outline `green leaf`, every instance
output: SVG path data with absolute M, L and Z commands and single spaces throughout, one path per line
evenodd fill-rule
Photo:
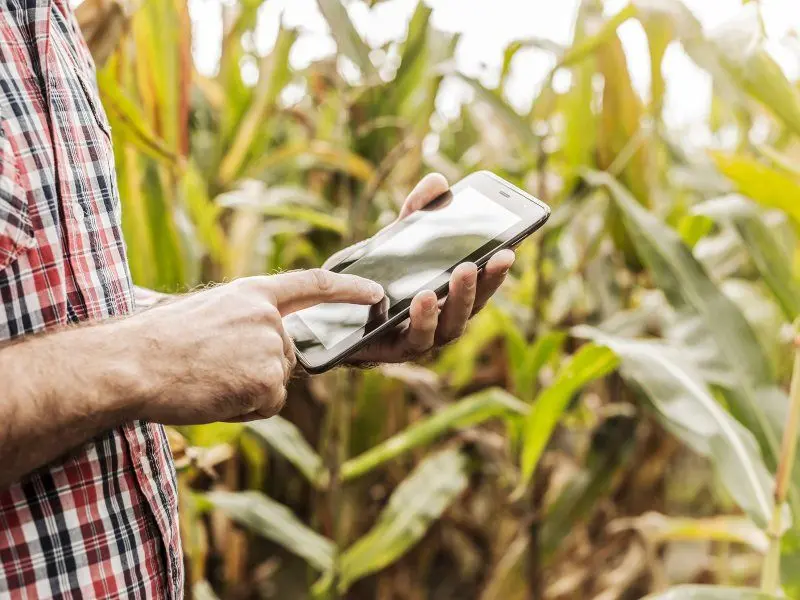
M 281 27 L 274 48 L 271 53 L 261 60 L 258 82 L 252 94 L 251 101 L 239 122 L 219 168 L 218 183 L 223 188 L 239 176 L 245 167 L 248 160 L 252 158 L 255 150 L 254 143 L 275 107 L 280 93 L 292 77 L 289 62 L 289 55 L 299 32 Z
M 771 594 L 764 593 L 756 589 L 748 588 L 738 588 L 704 585 L 685 585 L 676 587 L 665 592 L 648 596 L 643 600 L 780 600 L 779 597 Z
M 521 458 L 521 478 L 518 493 L 530 482 L 540 458 L 558 422 L 574 395 L 587 384 L 612 372 L 617 367 L 617 360 L 613 353 L 605 348 L 591 344 L 586 344 L 559 371 L 553 383 L 545 390 L 539 394 L 525 420 Z
M 436 371 L 448 378 L 448 382 L 453 388 L 458 389 L 468 384 L 472 379 L 481 356 L 491 342 L 503 333 L 504 322 L 500 316 L 500 311 L 491 304 L 473 318 L 471 325 L 457 343 L 444 348 L 436 366 Z
M 348 57 L 361 71 L 366 80 L 374 80 L 378 78 L 375 68 L 369 57 L 370 50 L 355 28 L 341 0 L 318 0 L 319 7 L 329 26 L 340 53 Z
M 262 159 L 254 161 L 248 168 L 248 172 L 257 174 L 282 167 L 292 167 L 304 169 L 319 168 L 326 168 L 344 172 L 362 181 L 367 182 L 373 178 L 375 173 L 375 167 L 366 159 L 351 151 L 320 140 L 302 140 L 290 142 L 279 149 L 265 155 Z
M 518 400 L 501 389 L 497 388 L 480 392 L 462 399 L 446 407 L 429 417 L 412 424 L 398 434 L 375 446 L 364 453 L 348 460 L 341 466 L 341 475 L 344 480 L 357 478 L 373 470 L 379 466 L 411 450 L 434 442 L 447 432 L 472 427 L 485 421 L 511 413 L 522 414 L 527 413 L 527 407 Z
M 742 313 L 732 301 L 724 295 L 674 231 L 637 203 L 623 186 L 606 174 L 590 173 L 586 175 L 590 183 L 607 186 L 623 214 L 626 228 L 643 263 L 649 267 L 653 279 L 675 309 L 697 317 L 702 321 L 721 358 L 735 377 L 734 383 L 727 391 L 730 407 L 735 416 L 754 433 L 771 460 L 777 457 L 787 404 L 783 395 L 775 386 L 770 361 Z
M 238 439 L 244 427 L 242 423 L 232 423 L 218 422 L 205 425 L 195 425 L 179 427 L 177 428 L 186 438 L 191 446 L 210 447 L 222 444 L 231 443 Z
M 690 248 L 694 248 L 699 241 L 710 233 L 713 227 L 714 223 L 711 219 L 701 214 L 689 214 L 683 216 L 679 223 L 678 232 L 683 242 Z
M 742 544 L 748 546 L 762 555 L 766 553 L 768 546 L 768 538 L 764 531 L 756 526 L 749 518 L 732 515 L 725 515 L 702 518 L 690 518 L 670 516 L 654 512 L 650 512 L 638 517 L 616 520 L 612 526 L 615 531 L 628 528 L 638 530 L 642 536 L 652 543 L 658 543 L 680 541 L 711 541 Z
M 430 526 L 437 521 L 452 503 L 468 487 L 468 462 L 466 456 L 453 447 L 428 457 L 396 488 L 373 528 L 341 555 L 339 587 L 340 593 L 344 593 L 352 583 L 393 563 L 401 557 L 423 538 Z
M 792 257 L 787 248 L 783 248 L 777 239 L 774 229 L 768 226 L 764 219 L 765 215 L 746 199 L 739 196 L 732 195 L 708 201 L 695 207 L 694 211 L 699 214 L 708 216 L 724 222 L 728 221 L 734 225 L 761 276 L 774 295 L 788 321 L 793 322 L 800 314 L 800 284 L 795 278 L 791 268 Z
M 606 419 L 593 433 L 585 465 L 570 480 L 548 511 L 542 525 L 538 549 L 544 561 L 550 561 L 563 541 L 575 527 L 578 522 L 585 520 L 601 499 L 613 492 L 618 473 L 627 463 L 635 444 L 635 433 L 636 421 L 629 417 L 617 416 Z
M 474 89 L 478 99 L 490 106 L 497 116 L 510 132 L 516 135 L 525 153 L 533 153 L 538 146 L 539 139 L 528 122 L 502 97 L 498 91 L 489 89 L 477 80 L 456 72 L 456 74 Z
M 200 500 L 220 510 L 234 521 L 251 531 L 280 545 L 290 552 L 306 560 L 311 566 L 320 571 L 329 571 L 334 565 L 335 546 L 332 541 L 308 528 L 300 519 L 285 506 L 273 500 L 261 493 L 252 491 L 244 492 L 212 491 L 200 496 Z
M 540 370 L 558 354 L 566 340 L 566 333 L 559 331 L 554 331 L 540 335 L 533 344 L 525 347 L 519 361 L 512 361 L 511 366 L 514 378 L 514 387 L 518 395 L 525 400 L 531 399 Z
M 645 393 L 662 425 L 698 454 L 709 459 L 724 485 L 735 501 L 758 525 L 765 527 L 772 514 L 774 481 L 762 458 L 758 445 L 753 435 L 720 406 L 694 366 L 681 357 L 681 352 L 662 343 L 632 340 L 607 336 L 589 327 L 577 327 L 574 333 L 606 346 L 619 357 L 622 376 Z
M 650 113 L 656 121 L 661 118 L 666 90 L 666 84 L 662 70 L 662 64 L 666 50 L 673 38 L 674 34 L 673 26 L 670 20 L 661 18 L 650 18 L 646 15 L 641 15 L 640 19 L 647 37 L 650 57 L 651 75 Z
M 747 93 L 761 102 L 777 116 L 796 134 L 800 134 L 800 96 L 796 89 L 764 47 L 764 39 L 758 18 L 758 8 L 754 3 L 742 9 L 741 13 L 713 31 L 711 37 L 723 64 L 734 79 Z
M 491 577 L 481 596 L 481 600 L 525 600 L 528 579 L 526 564 L 532 552 L 538 553 L 542 564 L 546 565 L 554 558 L 561 543 L 575 528 L 577 523 L 587 518 L 603 498 L 611 494 L 620 479 L 616 474 L 625 466 L 634 446 L 636 421 L 630 417 L 614 416 L 605 420 L 593 433 L 585 466 L 570 476 L 570 481 L 566 484 L 548 510 L 544 518 L 540 531 L 538 548 L 530 548 L 530 538 L 524 530 L 511 543 L 491 573 Z
M 145 116 L 133 100 L 127 96 L 122 85 L 114 79 L 113 73 L 108 69 L 104 69 L 97 76 L 99 88 L 104 107 L 108 109 L 110 123 L 116 129 L 123 131 L 127 140 L 149 157 L 168 165 L 175 165 L 178 157 L 168 144 L 153 131 Z
M 578 176 L 576 172 L 581 167 L 594 166 L 596 147 L 597 125 L 593 107 L 595 95 L 593 84 L 595 66 L 592 62 L 582 61 L 572 66 L 572 86 L 563 99 L 564 121 L 564 130 L 562 144 L 565 161 L 572 171 L 568 176 L 569 180 L 565 184 L 565 189 L 570 189 L 574 184 Z M 576 16 L 573 49 L 587 38 L 587 27 L 592 17 L 593 8 L 591 3 L 584 0 L 581 4 Z
M 347 234 L 349 224 L 343 219 L 325 211 L 325 207 L 318 208 L 299 204 L 292 204 L 285 202 L 293 198 L 282 193 L 275 194 L 268 188 L 252 192 L 245 190 L 234 190 L 218 196 L 216 200 L 217 206 L 235 209 L 244 209 L 264 216 L 302 222 L 315 228 L 335 232 L 341 235 Z
M 604 77 L 603 93 L 597 144 L 598 166 L 603 169 L 615 168 L 638 201 L 646 206 L 650 205 L 649 191 L 646 176 L 648 167 L 647 156 L 647 148 L 643 134 L 640 130 L 644 112 L 642 103 L 632 84 L 624 51 L 618 37 L 614 34 L 608 41 L 599 47 L 597 52 L 598 70 Z
M 394 79 L 388 90 L 389 95 L 381 113 L 395 115 L 401 112 L 401 108 L 419 91 L 425 79 L 431 75 L 431 65 L 429 61 L 430 32 L 429 27 L 429 21 L 433 10 L 420 0 L 410 20 L 407 35 L 400 50 L 400 63 Z
M 602 23 L 597 31 L 593 35 L 576 40 L 572 47 L 567 50 L 560 58 L 556 68 L 568 66 L 575 64 L 585 59 L 594 54 L 605 44 L 613 40 L 616 36 L 616 32 L 620 25 L 637 14 L 634 6 L 630 4 L 607 20 Z
M 711 155 L 720 171 L 732 182 L 738 192 L 752 199 L 765 207 L 778 209 L 784 211 L 800 228 L 800 184 L 794 179 L 780 171 L 765 165 L 751 158 L 740 155 L 729 155 L 714 151 Z
M 197 165 L 192 161 L 187 164 L 182 183 L 182 198 L 190 218 L 196 229 L 196 235 L 213 260 L 219 264 L 224 264 L 227 260 L 227 247 L 223 232 L 218 221 L 219 213 L 219 207 L 209 199 L 205 180 Z
M 317 488 L 323 488 L 327 486 L 330 477 L 321 458 L 304 438 L 298 428 L 291 422 L 279 416 L 274 416 L 268 419 L 246 423 L 245 428 L 263 440 L 273 449 L 290 462 Z

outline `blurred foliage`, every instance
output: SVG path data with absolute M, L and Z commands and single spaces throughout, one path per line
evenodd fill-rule
M 366 46 L 339 0 L 318 0 L 339 52 L 302 70 L 291 69 L 288 59 L 299 33 L 282 27 L 269 54 L 257 54 L 251 42 L 262 0 L 224 2 L 220 70 L 211 78 L 197 73 L 192 63 L 190 18 L 185 0 L 122 2 L 85 0 L 78 14 L 99 64 L 100 91 L 114 130 L 115 154 L 131 268 L 135 283 L 170 293 L 233 277 L 320 265 L 333 251 L 373 233 L 392 219 L 407 190 L 427 171 L 439 170 L 453 181 L 476 169 L 491 169 L 555 207 L 549 225 L 521 246 L 509 281 L 492 304 L 474 319 L 464 337 L 422 365 L 400 365 L 293 380 L 285 414 L 261 423 L 184 428 L 169 435 L 178 466 L 189 595 L 199 598 L 563 599 L 586 598 L 737 599 L 778 597 L 779 590 L 756 590 L 768 546 L 783 534 L 783 593 L 800 598 L 800 467 L 791 471 L 787 505 L 774 508 L 774 479 L 788 418 L 791 352 L 780 332 L 800 314 L 800 93 L 766 51 L 756 2 L 746 4 L 740 17 L 709 34 L 678 0 L 635 0 L 610 16 L 597 0 L 582 0 L 569 48 L 543 40 L 519 40 L 508 47 L 496 88 L 456 72 L 452 58 L 458 39 L 430 26 L 431 8 L 418 4 L 404 39 L 376 49 Z M 694 148 L 664 124 L 663 57 L 673 43 L 713 78 L 714 93 L 707 148 Z M 556 65 L 526 111 L 510 106 L 505 88 L 518 51 L 550 53 Z M 650 51 L 651 88 L 643 99 L 633 87 L 617 29 L 630 21 L 642 25 Z M 450 122 L 436 113 L 436 99 L 448 79 L 465 81 L 475 95 Z M 257 81 L 244 80 L 244 64 L 257 65 Z M 555 73 L 566 74 L 570 85 L 553 87 Z

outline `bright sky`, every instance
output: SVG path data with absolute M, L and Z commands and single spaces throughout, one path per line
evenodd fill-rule
M 561 44 L 569 43 L 578 0 L 425 0 L 433 9 L 433 25 L 441 30 L 462 33 L 456 57 L 458 67 L 464 73 L 478 77 L 489 86 L 497 82 L 504 47 L 512 40 L 543 36 Z M 303 32 L 292 53 L 291 60 L 294 66 L 303 67 L 313 60 L 330 54 L 336 49 L 315 0 L 270 0 L 263 6 L 254 43 L 264 53 L 272 46 L 280 19 Z M 673 44 L 666 53 L 664 67 L 667 82 L 666 119 L 672 127 L 689 128 L 703 122 L 710 109 L 711 79 L 688 58 L 678 44 Z M 761 0 L 763 15 L 769 40 L 768 49 L 791 79 L 800 79 L 800 0 Z M 356 27 L 372 46 L 396 39 L 402 39 L 417 0 L 387 0 L 370 9 L 364 0 L 345 2 Z M 195 58 L 202 73 L 213 74 L 218 61 L 221 29 L 220 0 L 190 0 L 195 30 Z M 511 102 L 520 107 L 527 107 L 553 63 L 552 56 L 542 50 L 520 51 L 513 62 L 508 91 Z M 648 93 L 650 74 L 649 57 L 643 30 L 638 23 L 630 21 L 621 27 L 620 33 L 635 86 L 644 97 Z M 735 17 L 742 9 L 742 0 L 683 0 L 708 31 Z M 440 99 L 439 110 L 446 116 L 453 116 L 459 103 L 471 99 L 471 91 L 458 81 L 449 81 Z M 606 0 L 606 13 L 613 14 L 627 4 L 627 0 Z

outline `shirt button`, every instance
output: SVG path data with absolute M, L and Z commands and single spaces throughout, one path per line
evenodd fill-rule
M 75 202 L 73 205 L 73 214 L 75 219 L 81 221 L 84 219 L 85 215 L 84 211 L 79 203 Z

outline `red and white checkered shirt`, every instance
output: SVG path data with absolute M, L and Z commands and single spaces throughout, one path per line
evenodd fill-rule
M 120 224 L 120 207 L 109 125 L 96 90 L 94 65 L 66 0 L 0 0 L 0 341 L 87 319 L 97 320 L 130 313 L 135 305 Z M 66 457 L 36 471 L 0 493 L 0 598 L 182 598 L 183 570 L 178 524 L 175 473 L 163 427 L 150 423 L 134 422 L 99 436 Z

